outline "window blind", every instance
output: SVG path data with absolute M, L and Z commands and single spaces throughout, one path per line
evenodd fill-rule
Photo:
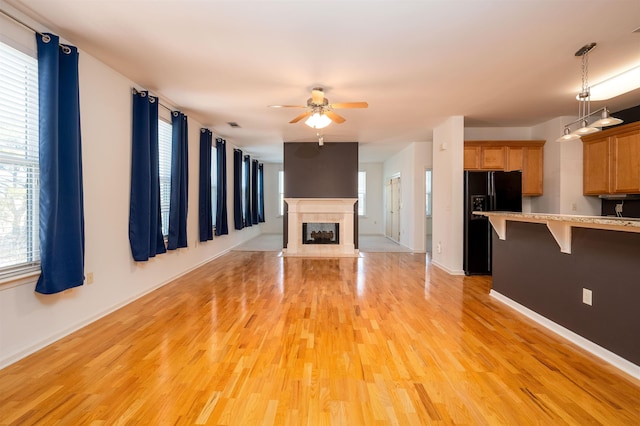
M 38 126 L 38 68 L 36 59 L 0 42 L 0 280 L 11 276 L 23 274 L 37 268 L 39 261 L 38 209 L 39 189 Z
M 158 139 L 159 161 L 160 198 L 162 223 L 162 232 L 164 237 L 168 237 L 170 204 L 171 180 L 171 162 L 172 140 L 172 125 L 161 119 L 158 122 Z

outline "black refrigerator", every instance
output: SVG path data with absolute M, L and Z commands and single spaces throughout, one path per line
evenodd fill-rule
M 499 171 L 464 171 L 464 253 L 463 268 L 466 275 L 491 275 L 492 269 L 492 227 L 487 217 L 474 215 L 473 211 L 499 211 L 522 212 L 522 175 L 520 171 L 503 172 Z

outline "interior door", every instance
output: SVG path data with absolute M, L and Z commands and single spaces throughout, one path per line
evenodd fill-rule
M 393 206 L 394 216 L 393 214 L 392 237 L 395 241 L 400 242 L 400 211 L 401 207 L 400 190 L 400 177 L 392 179 Z
M 400 242 L 400 211 L 401 207 L 400 186 L 400 177 L 395 177 L 388 180 L 386 184 L 386 203 L 387 211 L 385 231 L 385 235 L 395 241 Z
M 391 180 L 387 180 L 385 184 L 385 192 L 386 208 L 385 213 L 386 211 L 385 224 L 385 236 L 391 237 L 392 233 L 392 215 L 393 217 L 392 201 Z

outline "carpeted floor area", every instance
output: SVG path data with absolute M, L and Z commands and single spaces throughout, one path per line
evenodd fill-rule
M 382 235 L 359 235 L 359 250 L 362 252 L 411 252 L 411 250 L 389 239 Z M 281 251 L 283 243 L 283 234 L 262 234 L 257 237 L 250 240 L 234 248 L 233 251 Z

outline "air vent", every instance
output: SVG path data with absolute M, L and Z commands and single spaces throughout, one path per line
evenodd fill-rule
M 235 128 L 240 128 L 240 125 L 238 123 L 234 122 L 229 122 L 227 123 L 230 127 Z

